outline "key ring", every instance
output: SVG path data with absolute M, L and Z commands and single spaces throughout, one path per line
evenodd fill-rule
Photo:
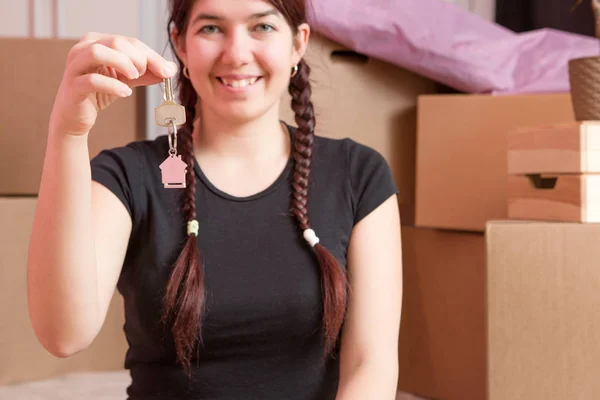
M 165 120 L 166 123 L 170 124 L 170 126 L 168 132 L 169 148 L 170 146 L 169 153 L 172 157 L 177 155 L 177 127 L 175 121 L 175 119 L 171 118 Z

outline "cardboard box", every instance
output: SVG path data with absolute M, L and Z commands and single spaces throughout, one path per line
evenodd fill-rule
M 595 223 L 600 222 L 600 124 L 597 120 L 562 124 L 547 125 L 520 129 L 508 133 L 508 219 L 521 219 Z
M 416 122 L 416 104 L 418 95 L 435 92 L 435 83 L 414 73 L 376 59 L 366 57 L 351 51 L 341 45 L 319 35 L 312 35 L 308 51 L 305 57 L 311 69 L 312 100 L 316 116 L 316 133 L 322 136 L 336 138 L 349 137 L 380 152 L 390 165 L 397 185 L 400 190 L 399 199 L 403 224 L 412 224 L 414 220 L 415 152 Z M 283 119 L 295 125 L 294 115 L 290 107 L 290 96 L 286 95 L 282 101 L 281 114 Z
M 61 83 L 69 50 L 78 41 L 67 39 L 0 38 L 0 54 L 10 55 L 10 62 L 3 62 L 0 68 L 0 90 L 4 95 L 0 105 L 0 158 L 8 168 L 3 168 L 0 174 L 0 195 L 37 195 L 42 171 L 47 139 L 49 118 L 52 110 L 56 94 Z M 133 95 L 125 99 L 120 99 L 99 114 L 96 124 L 90 133 L 89 140 L 90 157 L 94 156 L 102 149 L 122 145 L 134 140 L 145 137 L 144 109 L 144 88 L 136 88 Z
M 487 258 L 489 393 L 489 400 L 509 400 L 516 399 L 539 400 L 590 399 L 600 398 L 600 381 L 598 377 L 600 322 L 600 296 L 600 269 L 597 264 L 600 257 L 600 225 L 550 222 L 492 221 L 487 224 L 486 236 Z
M 403 265 L 403 309 L 399 345 L 399 389 L 428 398 L 450 400 L 484 400 L 486 395 L 485 284 L 484 238 L 482 233 L 455 232 L 403 226 L 402 231 Z
M 434 95 L 419 96 L 418 117 L 416 187 L 416 225 L 420 226 L 483 232 L 488 219 L 507 219 L 507 133 L 519 127 L 534 126 L 545 124 L 574 122 L 570 93 L 552 94 L 509 95 L 503 96 L 464 94 Z
M 0 233 L 0 270 L 2 277 L 0 284 L 0 385 L 29 381 L 57 376 L 70 372 L 122 370 L 123 368 L 127 344 L 123 330 L 124 319 L 123 302 L 121 295 L 116 290 L 104 324 L 100 332 L 89 348 L 71 357 L 63 359 L 54 357 L 44 349 L 35 336 L 29 317 L 27 294 L 27 255 L 36 202 L 36 198 L 0 197 L 0 220 L 3 224 Z
M 542 173 L 546 174 L 559 173 L 569 174 L 592 173 L 600 173 L 600 121 L 578 121 L 569 123 L 557 124 L 550 124 L 520 128 L 508 132 L 507 139 L 508 152 L 507 157 L 508 162 L 507 169 L 509 175 L 532 174 Z

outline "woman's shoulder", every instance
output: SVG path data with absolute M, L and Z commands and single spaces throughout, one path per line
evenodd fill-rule
M 351 199 L 354 212 L 354 224 L 366 216 L 386 199 L 399 192 L 387 161 L 380 152 L 373 148 L 349 137 L 339 138 L 331 138 L 316 136 L 315 141 L 317 164 L 321 166 L 320 171 L 328 170 L 329 174 L 323 174 L 337 180 L 341 177 L 346 184 L 345 188 Z M 335 181 L 330 179 L 328 183 Z
M 355 163 L 386 163 L 386 161 L 380 152 L 370 146 L 349 137 L 332 138 L 319 135 L 315 135 L 315 146 L 319 159 L 328 159 L 333 161 L 344 162 L 348 165 Z

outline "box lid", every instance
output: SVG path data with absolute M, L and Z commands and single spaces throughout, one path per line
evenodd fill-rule
M 600 121 L 580 121 L 568 123 L 524 127 L 510 131 L 507 136 L 507 148 L 508 174 L 514 175 L 525 174 L 558 173 L 600 173 Z

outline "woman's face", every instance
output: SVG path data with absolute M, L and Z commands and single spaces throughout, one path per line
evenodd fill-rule
M 287 90 L 292 69 L 304 55 L 310 31 L 306 23 L 299 27 L 299 33 L 295 36 L 283 16 L 270 4 L 263 0 L 197 0 L 191 10 L 186 35 L 178 43 L 179 56 L 187 67 L 193 85 L 201 100 L 202 109 L 229 120 L 241 122 L 258 117 L 279 104 L 280 97 Z

